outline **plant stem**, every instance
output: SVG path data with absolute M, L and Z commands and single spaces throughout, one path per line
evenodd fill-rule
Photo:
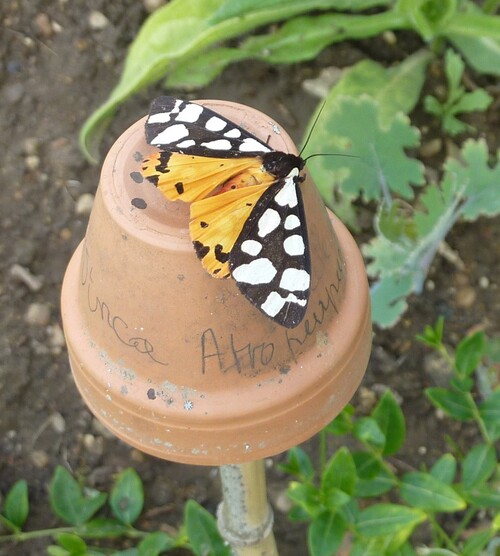
M 325 468 L 326 462 L 326 454 L 327 450 L 326 433 L 325 428 L 320 431 L 319 437 L 320 463 L 319 461 L 320 467 L 320 476 L 322 476 Z
M 0 543 L 5 542 L 21 542 L 34 539 L 39 538 L 56 535 L 62 533 L 76 533 L 79 528 L 72 526 L 67 527 L 61 527 L 49 529 L 45 529 L 26 532 L 21 531 L 17 533 L 6 535 L 0 536 Z
M 463 518 L 456 529 L 451 538 L 453 542 L 457 542 L 464 529 L 466 528 L 472 519 L 475 515 L 477 510 L 475 506 L 470 506 L 467 510 Z
M 445 530 L 441 527 L 435 518 L 434 514 L 428 513 L 428 518 L 433 530 L 436 534 L 436 536 L 440 537 L 445 544 L 446 544 L 447 548 L 457 553 L 458 555 L 458 549 L 452 539 L 448 535 Z

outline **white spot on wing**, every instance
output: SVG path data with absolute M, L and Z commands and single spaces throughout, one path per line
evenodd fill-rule
M 232 129 L 224 133 L 224 136 L 230 138 L 238 138 L 241 136 L 241 132 L 239 129 L 235 128 Z
M 195 141 L 191 139 L 188 139 L 177 144 L 177 147 L 182 148 L 186 148 L 195 145 Z
M 266 258 L 259 258 L 247 264 L 243 264 L 234 269 L 231 274 L 236 281 L 254 285 L 261 284 L 266 284 L 271 282 L 277 273 L 277 271 L 270 260 Z
M 296 234 L 291 236 L 287 237 L 284 242 L 284 248 L 286 253 L 291 256 L 303 255 L 305 251 L 305 246 L 304 241 L 301 235 Z
M 220 131 L 226 127 L 227 123 L 223 120 L 222 119 L 215 116 L 214 116 L 209 119 L 205 125 L 206 129 L 210 131 L 216 132 Z
M 280 225 L 281 219 L 279 214 L 275 209 L 268 208 L 261 216 L 258 222 L 258 233 L 259 237 L 264 237 L 270 233 Z
M 189 131 L 184 124 L 177 124 L 168 127 L 156 136 L 151 142 L 152 145 L 158 145 L 169 144 L 177 141 L 189 135 Z
M 295 215 L 293 214 L 289 214 L 285 220 L 284 226 L 286 230 L 291 230 L 296 228 L 300 226 L 300 222 L 299 218 Z
M 275 198 L 276 203 L 282 206 L 288 206 L 292 208 L 297 206 L 298 202 L 295 183 L 292 176 L 298 175 L 298 169 L 294 168 L 290 174 L 285 179 L 285 184 L 276 195 Z
M 290 294 L 284 299 L 279 293 L 272 291 L 268 296 L 265 302 L 261 305 L 261 309 L 268 315 L 271 317 L 275 317 L 280 311 L 286 303 L 291 302 L 295 303 L 301 306 L 306 306 L 306 300 L 298 299 L 294 294 Z
M 211 141 L 209 142 L 201 143 L 201 146 L 203 146 L 209 149 L 218 150 L 230 150 L 232 146 L 231 142 L 228 140 L 224 139 L 220 139 L 218 140 Z
M 192 123 L 196 122 L 203 110 L 202 106 L 194 104 L 189 104 L 181 110 L 176 118 L 176 121 Z
M 162 113 L 151 114 L 148 119 L 147 122 L 149 124 L 162 123 L 166 123 L 170 121 L 171 113 L 172 112 L 160 112 Z
M 252 137 L 244 139 L 238 149 L 242 152 L 270 152 L 270 149 Z
M 304 291 L 308 289 L 310 284 L 310 276 L 308 272 L 302 269 L 288 268 L 283 271 L 279 285 L 283 289 L 290 291 Z
M 262 248 L 262 244 L 260 242 L 253 240 L 245 240 L 241 245 L 241 250 L 246 253 L 252 256 L 255 256 L 259 254 Z

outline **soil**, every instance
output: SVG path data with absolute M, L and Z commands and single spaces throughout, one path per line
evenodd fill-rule
M 4 494 L 18 478 L 28 479 L 32 510 L 27 528 L 50 527 L 59 524 L 48 509 L 47 496 L 48 483 L 56 465 L 63 465 L 95 488 L 107 489 L 118 471 L 129 466 L 135 466 L 145 483 L 147 508 L 139 526 L 144 528 L 177 527 L 181 522 L 184 503 L 192 497 L 214 513 L 221 496 L 216 469 L 165 462 L 143 454 L 114 438 L 90 414 L 73 384 L 62 332 L 59 305 L 60 286 L 69 258 L 85 234 L 91 200 L 98 182 L 99 168 L 86 162 L 77 145 L 77 134 L 86 117 L 105 99 L 118 79 L 127 47 L 147 14 L 144 4 L 135 0 L 108 2 L 101 0 L 4 0 L 0 7 L 2 26 L 0 36 L 0 109 L 1 181 L 2 185 L 0 263 L 3 279 L 0 288 L 0 318 L 2 334 L 0 342 L 0 493 Z M 361 411 L 367 411 L 384 388 L 389 387 L 400 397 L 408 426 L 408 437 L 400 461 L 417 469 L 422 463 L 431 463 L 445 450 L 444 430 L 461 446 L 474 442 L 473 432 L 438 420 L 422 392 L 435 381 L 427 351 L 415 341 L 415 335 L 442 314 L 447 318 L 447 339 L 453 346 L 466 332 L 480 327 L 492 335 L 500 333 L 500 222 L 499 218 L 457 225 L 447 240 L 456 257 L 438 257 L 433 263 L 424 295 L 410 299 L 411 307 L 397 327 L 390 331 L 375 330 L 373 352 L 366 377 L 354 401 Z M 256 62 L 232 66 L 208 88 L 195 94 L 199 98 L 222 98 L 252 105 L 280 121 L 297 142 L 318 100 L 304 91 L 302 81 L 317 75 L 322 66 L 348 66 L 366 56 L 388 65 L 418 48 L 419 42 L 412 36 L 398 35 L 395 44 L 378 39 L 329 48 L 312 63 L 274 68 Z M 269 494 L 275 511 L 275 533 L 282 556 L 307 555 L 305 526 L 287 521 L 284 492 L 288 481 L 275 465 L 285 456 L 268 459 Z M 127 126 L 146 113 L 149 101 L 161 91 L 157 86 L 137 95 L 120 109 L 104 139 L 103 154 Z M 491 115 L 476 122 L 493 150 L 498 143 L 498 116 Z M 47 539 L 14 546 L 1 546 L 0 554 L 43 554 Z M 427 144 L 439 134 L 435 124 L 418 108 L 412 118 L 424 129 L 423 144 Z M 442 152 L 425 161 L 432 171 L 440 173 Z M 499 92 L 492 81 L 482 81 L 496 97 L 493 105 L 498 106 Z M 314 438 L 305 445 L 313 456 L 317 450 Z M 92 15 L 93 10 L 102 13 L 106 20 Z M 430 89 L 439 86 L 439 75 Z

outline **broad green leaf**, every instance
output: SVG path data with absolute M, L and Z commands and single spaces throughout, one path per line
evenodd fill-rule
M 400 276 L 394 275 L 383 276 L 373 284 L 370 290 L 371 298 L 372 320 L 382 328 L 389 328 L 395 324 L 406 310 L 408 306 L 406 299 L 409 294 L 413 291 L 413 283 L 414 279 L 412 275 L 408 274 Z M 379 241 L 373 240 L 370 245 L 365 245 L 363 251 L 366 256 L 376 257 L 384 252 L 384 240 Z M 391 244 L 388 248 L 392 248 Z
M 338 416 L 325 427 L 325 430 L 329 433 L 335 435 L 344 435 L 352 431 L 353 425 L 352 417 L 354 413 L 354 408 L 351 404 L 347 404 Z
M 302 508 L 311 516 L 315 516 L 318 512 L 320 508 L 319 507 L 320 498 L 319 491 L 315 486 L 307 483 L 300 483 L 293 480 L 289 485 L 287 492 L 288 497 L 296 504 Z
M 188 537 L 191 548 L 196 556 L 206 556 L 210 554 L 216 554 L 222 556 L 231 556 L 231 550 L 221 537 L 214 518 L 210 513 L 193 500 L 189 500 L 186 504 L 184 518 Z
M 385 444 L 382 452 L 385 457 L 397 453 L 404 443 L 406 434 L 405 418 L 402 411 L 393 394 L 390 390 L 386 390 L 375 407 L 371 414 L 378 424 L 385 437 Z
M 467 540 L 464 544 L 462 550 L 462 556 L 478 556 L 483 553 L 481 552 L 487 544 L 494 536 L 494 532 L 489 529 L 477 532 L 472 534 Z
M 253 9 L 243 17 L 233 16 L 219 12 L 219 16 L 214 17 L 225 4 L 227 0 L 173 0 L 151 14 L 140 29 L 128 52 L 120 79 L 108 98 L 86 121 L 80 133 L 80 146 L 88 158 L 96 160 L 97 154 L 97 147 L 100 137 L 119 104 L 141 89 L 167 76 L 168 72 L 178 67 L 187 59 L 192 58 L 224 40 L 241 35 L 258 27 L 318 8 L 325 3 L 317 0 L 292 0 L 286 3 L 265 3 L 258 9 Z
M 458 49 L 473 68 L 481 73 L 487 73 L 500 76 L 500 68 L 498 62 L 500 55 L 500 17 L 485 15 L 475 2 L 464 0 L 460 5 L 464 9 L 463 13 L 456 13 L 449 28 L 445 32 L 446 38 Z
M 84 538 L 93 538 L 97 539 L 104 538 L 115 538 L 124 535 L 128 530 L 128 526 L 117 520 L 110 518 L 102 518 L 98 517 L 86 522 L 79 530 Z
M 304 450 L 298 446 L 297 446 L 290 449 L 287 454 L 287 459 L 286 463 L 280 464 L 279 469 L 291 475 L 298 477 L 303 481 L 311 480 L 315 474 L 314 468 L 310 458 Z
M 163 532 L 159 531 L 148 534 L 145 538 L 143 538 L 138 546 L 138 556 L 158 556 L 162 553 L 169 550 L 175 546 L 175 540 Z
M 492 488 L 490 484 L 481 485 L 469 491 L 463 493 L 467 500 L 478 507 L 490 510 L 492 509 L 499 510 L 500 508 L 500 491 L 496 488 Z
M 366 497 L 374 497 L 389 491 L 394 487 L 397 481 L 392 473 L 385 467 L 372 455 L 366 452 L 353 452 L 353 457 L 356 467 L 358 478 L 355 485 L 355 496 L 359 498 Z
M 383 448 L 386 442 L 385 436 L 378 424 L 376 420 L 370 417 L 362 417 L 356 420 L 353 431 L 353 435 L 361 442 L 363 443 L 379 449 Z
M 308 530 L 308 545 L 311 556 L 330 556 L 335 553 L 341 544 L 346 530 L 346 525 L 341 516 L 337 513 L 333 513 L 329 511 L 324 511 L 314 518 Z
M 455 354 L 455 366 L 459 374 L 463 376 L 469 376 L 478 366 L 484 354 L 485 344 L 485 340 L 484 333 L 480 331 L 468 336 L 458 344 Z
M 472 419 L 474 415 L 474 403 L 469 393 L 462 392 L 458 390 L 451 390 L 439 387 L 433 387 L 425 389 L 425 393 L 432 403 L 437 407 L 443 410 L 446 414 L 455 419 L 462 421 L 466 421 Z
M 426 519 L 426 514 L 419 509 L 396 504 L 380 503 L 371 506 L 361 512 L 356 523 L 356 531 L 361 535 L 368 538 L 390 536 L 402 531 L 408 536 L 415 527 Z
M 82 556 L 87 555 L 87 546 L 84 540 L 77 535 L 72 533 L 62 533 L 57 535 L 56 539 L 60 546 L 67 550 L 69 554 L 73 555 Z
M 110 503 L 114 516 L 124 524 L 131 525 L 139 516 L 142 510 L 144 501 L 144 494 L 142 482 L 136 471 L 132 468 L 128 468 L 120 473 L 116 480 L 110 495 Z
M 445 165 L 446 174 L 453 174 L 456 180 L 463 184 L 463 195 L 464 201 L 460 208 L 460 215 L 467 220 L 472 221 L 482 215 L 493 216 L 500 213 L 500 195 L 498 195 L 498 183 L 500 183 L 500 167 L 497 154 L 495 166 L 490 167 L 488 163 L 489 154 L 486 142 L 482 139 L 477 141 L 471 140 L 466 141 L 461 151 L 461 157 L 463 163 L 450 158 Z
M 500 437 L 500 390 L 496 390 L 483 402 L 479 406 L 479 414 L 483 422 L 492 441 L 497 441 Z
M 3 514 L 16 528 L 21 529 L 28 517 L 29 511 L 28 486 L 26 480 L 19 480 L 10 489 L 5 498 Z
M 401 498 L 410 505 L 429 511 L 452 512 L 466 508 L 466 502 L 458 495 L 456 491 L 447 484 L 437 479 L 428 473 L 420 472 L 412 472 L 404 475 L 401 482 L 400 489 Z
M 91 518 L 104 504 L 107 498 L 106 494 L 93 490 L 88 489 L 85 496 L 80 486 L 65 468 L 58 466 L 54 474 L 50 484 L 49 491 L 50 504 L 55 514 L 64 521 L 73 525 L 81 525 Z
M 455 457 L 451 454 L 443 454 L 438 460 L 432 467 L 430 471 L 431 475 L 436 479 L 440 481 L 449 485 L 452 484 L 456 474 L 457 464 Z
M 473 488 L 486 481 L 495 470 L 497 463 L 496 453 L 493 445 L 479 444 L 470 451 L 465 458 L 462 465 L 462 481 L 465 489 L 469 489 Z
M 442 34 L 446 29 L 456 10 L 456 0 L 399 0 L 397 4 L 398 10 L 403 13 L 409 21 L 411 21 L 414 28 L 422 37 L 425 41 L 429 41 L 433 38 Z
M 366 200 L 379 199 L 389 194 L 390 189 L 405 198 L 413 198 L 413 190 L 411 185 L 423 184 L 423 167 L 420 162 L 410 158 L 405 154 L 404 149 L 417 145 L 419 140 L 418 130 L 410 126 L 407 118 L 400 114 L 396 115 L 388 128 L 382 128 L 379 121 L 379 104 L 366 95 L 358 99 L 346 97 L 337 100 L 333 109 L 326 103 L 322 113 L 321 124 L 314 132 L 315 142 L 321 145 L 321 152 L 327 152 L 351 155 L 355 158 L 331 157 L 317 157 L 310 161 L 309 166 L 312 172 L 321 170 L 320 179 L 313 173 L 317 185 L 323 195 L 328 198 L 328 190 L 336 180 L 339 169 L 348 168 L 348 174 L 343 170 L 342 191 L 350 196 L 363 195 Z M 312 151 L 314 145 L 310 145 L 308 152 Z
M 211 18 L 211 23 L 216 23 L 230 18 L 248 16 L 248 14 L 259 10 L 273 8 L 290 8 L 291 5 L 299 3 L 307 5 L 307 10 L 332 8 L 339 11 L 345 10 L 358 11 L 365 10 L 372 7 L 390 5 L 391 0 L 318 0 L 314 1 L 310 0 L 239 0 L 237 3 L 232 0 L 226 0 Z
M 350 495 L 353 495 L 356 479 L 356 468 L 351 454 L 345 446 L 337 450 L 328 463 L 323 473 L 321 480 L 321 490 L 325 498 L 329 498 L 329 492 L 333 489 L 338 489 Z

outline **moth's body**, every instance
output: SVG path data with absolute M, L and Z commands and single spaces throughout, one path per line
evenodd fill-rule
M 146 126 L 147 143 L 162 149 L 144 160 L 143 173 L 169 200 L 180 200 L 191 203 L 190 232 L 195 250 L 204 268 L 215 278 L 233 277 L 242 293 L 265 315 L 288 328 L 296 327 L 304 317 L 310 291 L 310 266 L 306 224 L 300 188 L 303 178 L 300 174 L 305 162 L 298 156 L 276 151 L 243 129 L 203 106 L 169 97 L 161 97 L 153 102 Z

